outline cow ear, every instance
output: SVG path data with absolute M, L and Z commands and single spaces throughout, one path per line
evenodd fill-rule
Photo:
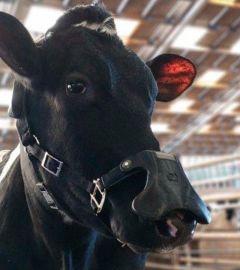
M 0 56 L 9 67 L 16 73 L 21 76 L 25 77 L 30 78 L 37 74 L 39 66 L 38 59 L 38 52 L 37 48 L 30 35 L 26 28 L 14 17 L 10 15 L 0 11 Z
M 193 63 L 189 60 L 183 57 L 173 54 L 164 54 L 159 56 L 158 56 L 152 60 L 147 63 L 152 72 L 155 79 L 157 83 L 159 91 L 157 97 L 157 101 L 170 101 L 174 99 L 184 92 L 188 87 L 190 87 L 196 75 L 196 69 Z

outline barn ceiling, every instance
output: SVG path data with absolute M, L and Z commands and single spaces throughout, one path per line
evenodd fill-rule
M 152 121 L 152 127 L 161 143 L 162 148 L 167 151 L 173 151 L 182 155 L 218 155 L 229 154 L 240 151 L 240 87 L 239 83 L 240 59 L 240 0 L 124 0 L 104 0 L 105 5 L 112 11 L 117 19 L 118 29 L 126 44 L 146 61 L 161 53 L 175 53 L 191 59 L 197 67 L 198 75 L 192 87 L 182 96 L 172 103 L 157 103 Z M 83 3 L 87 4 L 92 1 L 64 0 L 32 0 L 0 1 L 0 10 L 10 13 L 16 16 L 31 29 L 34 36 L 46 27 L 50 27 L 53 19 L 68 7 Z M 4 63 L 0 61 L 0 148 L 12 147 L 17 141 L 17 137 L 12 120 L 7 119 L 7 103 L 10 98 L 13 77 Z M 37 17 L 39 23 L 30 20 Z M 41 12 L 45 13 L 45 18 L 41 18 Z

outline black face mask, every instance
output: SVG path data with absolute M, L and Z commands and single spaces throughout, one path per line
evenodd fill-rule
M 172 211 L 177 210 L 182 210 L 190 212 L 199 224 L 208 224 L 211 220 L 211 216 L 209 211 L 204 203 L 197 194 L 191 185 L 178 159 L 174 155 L 161 152 L 150 151 L 146 150 L 138 153 L 124 160 L 120 165 L 101 177 L 100 181 L 102 186 L 101 190 L 105 189 L 106 190 L 120 182 L 141 171 L 146 171 L 146 183 L 144 189 L 136 196 L 132 202 L 132 210 L 138 215 L 153 220 L 158 220 Z M 92 205 L 94 208 L 94 203 Z

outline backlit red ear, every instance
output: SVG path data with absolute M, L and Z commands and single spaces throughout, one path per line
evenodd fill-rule
M 159 101 L 170 101 L 174 99 L 184 92 L 188 87 L 190 87 L 196 75 L 196 69 L 193 63 L 189 60 L 183 57 L 173 54 L 164 54 L 155 58 L 149 62 L 147 64 L 151 70 L 153 74 L 158 86 L 159 92 L 156 99 Z

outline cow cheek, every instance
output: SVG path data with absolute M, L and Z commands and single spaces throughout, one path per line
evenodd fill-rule
M 138 218 L 133 212 L 131 208 L 131 201 L 127 202 L 126 203 L 127 199 L 126 198 L 124 203 L 122 203 L 118 201 L 114 201 L 114 199 L 111 200 L 111 207 L 110 220 L 111 228 L 113 232 L 117 237 L 122 239 L 123 240 L 127 240 L 130 236 L 131 238 L 132 230 L 137 226 L 137 222 Z

